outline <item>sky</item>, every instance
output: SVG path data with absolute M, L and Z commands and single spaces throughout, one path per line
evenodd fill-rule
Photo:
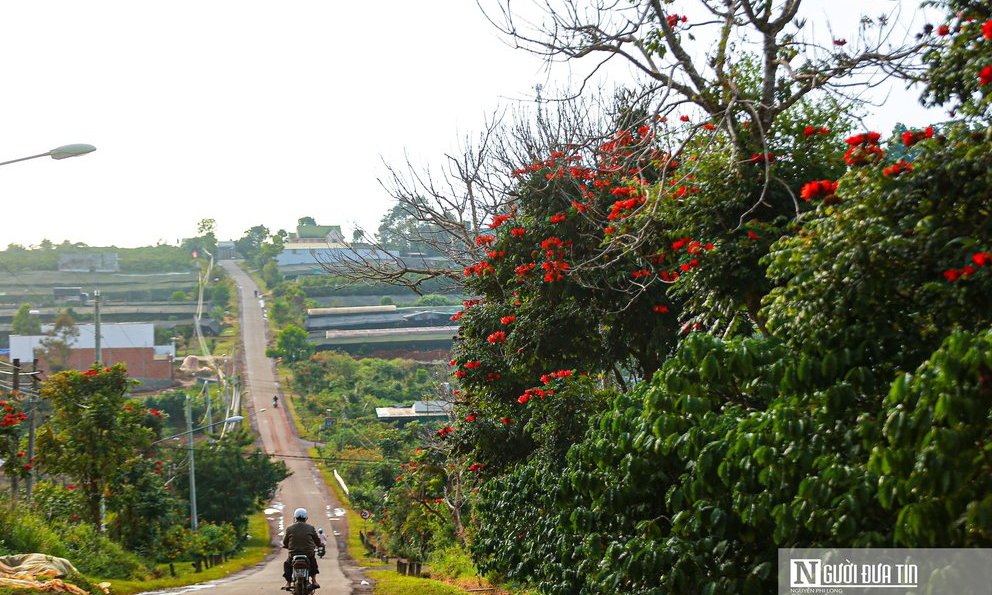
M 465 136 L 477 133 L 496 110 L 530 100 L 538 83 L 550 88 L 565 86 L 582 66 L 546 68 L 539 58 L 508 46 L 472 0 L 378 0 L 374 2 L 211 0 L 156 2 L 128 0 L 41 0 L 0 3 L 0 77 L 6 88 L 0 103 L 0 162 L 37 154 L 71 142 L 96 145 L 95 153 L 58 161 L 41 158 L 0 167 L 0 195 L 5 208 L 0 217 L 0 248 L 12 243 L 33 246 L 45 239 L 123 248 L 175 242 L 195 234 L 198 220 L 215 218 L 219 240 L 240 238 L 253 225 L 292 230 L 300 217 L 311 216 L 320 224 L 373 229 L 393 203 L 377 180 L 386 176 L 385 162 L 400 165 L 408 154 L 414 163 L 437 167 Z M 916 0 L 806 0 L 806 14 L 819 22 L 830 18 L 833 36 L 852 29 L 862 9 L 885 11 L 900 5 L 907 23 L 916 13 Z M 916 105 L 917 91 L 905 91 L 898 85 L 880 88 L 875 98 L 886 103 L 866 120 L 886 132 L 897 121 L 920 124 L 938 118 Z M 609 82 L 629 76 L 628 69 L 610 70 Z

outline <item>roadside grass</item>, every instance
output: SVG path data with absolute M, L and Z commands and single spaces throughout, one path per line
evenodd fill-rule
M 463 595 L 466 591 L 452 585 L 438 581 L 414 577 L 402 576 L 391 570 L 367 570 L 366 573 L 374 583 L 373 594 L 378 595 L 408 595 L 414 593 L 418 595 Z
M 259 511 L 250 517 L 248 526 L 249 538 L 244 549 L 234 557 L 222 563 L 196 574 L 190 562 L 178 562 L 174 564 L 178 576 L 174 577 L 169 576 L 169 564 L 158 564 L 156 570 L 163 576 L 144 580 L 111 580 L 111 592 L 115 595 L 131 595 L 143 592 L 184 586 L 222 578 L 236 572 L 256 565 L 264 560 L 272 551 L 270 540 L 268 523 L 263 512 Z M 103 581 L 94 578 L 94 583 Z M 1 590 L 0 595 L 6 595 Z

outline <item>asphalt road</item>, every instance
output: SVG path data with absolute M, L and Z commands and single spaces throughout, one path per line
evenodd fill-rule
M 240 318 L 245 366 L 243 372 L 244 400 L 250 400 L 248 414 L 260 435 L 265 451 L 284 460 L 292 473 L 281 485 L 266 513 L 279 534 L 274 538 L 281 543 L 283 527 L 293 522 L 292 515 L 297 506 L 306 508 L 310 515 L 310 523 L 324 530 L 329 536 L 325 558 L 318 560 L 320 588 L 315 595 L 352 594 L 352 582 L 345 575 L 338 560 L 338 547 L 333 535 L 335 531 L 344 532 L 346 519 L 336 515 L 332 499 L 317 470 L 307 458 L 306 446 L 293 431 L 280 395 L 280 407 L 272 408 L 272 396 L 278 392 L 273 361 L 265 356 L 266 332 L 260 304 L 254 293 L 257 289 L 255 282 L 232 261 L 223 261 L 222 265 L 239 287 Z M 276 594 L 283 593 L 282 565 L 285 555 L 284 551 L 256 567 L 220 580 L 157 593 L 161 595 L 173 595 L 204 592 L 214 595 Z

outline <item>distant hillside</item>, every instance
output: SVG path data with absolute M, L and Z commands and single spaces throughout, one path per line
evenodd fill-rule
M 60 256 L 95 254 L 116 254 L 116 261 L 120 273 L 156 273 L 187 272 L 193 269 L 193 261 L 189 252 L 185 248 L 163 245 L 134 248 L 96 247 L 80 245 L 62 244 L 45 248 L 25 249 L 18 246 L 9 246 L 6 250 L 0 251 L 0 275 L 26 271 L 59 271 Z

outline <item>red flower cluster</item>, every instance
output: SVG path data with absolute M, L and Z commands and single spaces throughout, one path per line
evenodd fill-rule
M 522 227 L 511 228 L 511 235 L 516 238 L 522 238 L 527 230 Z
M 479 276 L 483 276 L 488 274 L 492 274 L 496 271 L 489 261 L 482 261 L 465 268 L 463 272 L 464 276 L 467 277 L 474 275 Z
M 530 262 L 532 263 L 527 263 L 517 266 L 514 270 L 516 276 L 522 281 L 525 276 L 536 267 L 536 263 Z
M 973 254 L 971 259 L 973 263 L 966 266 L 960 269 L 948 269 L 943 272 L 943 275 L 947 281 L 953 282 L 962 279 L 966 279 L 972 276 L 978 269 L 992 265 L 992 252 L 978 252 Z
M 513 422 L 511 418 L 507 417 L 502 417 L 500 421 L 504 425 L 511 425 Z
M 759 164 L 770 163 L 774 161 L 775 157 L 774 153 L 769 152 L 763 154 L 759 153 L 755 153 L 751 156 L 750 161 L 752 163 Z
M 557 213 L 550 216 L 550 223 L 554 224 L 564 222 L 566 219 L 566 215 L 563 211 L 562 213 Z
M 847 40 L 843 38 L 837 38 L 833 40 L 833 44 L 836 46 L 843 46 L 847 44 Z
M 489 245 L 493 243 L 496 238 L 492 235 L 488 234 L 484 234 L 477 237 L 475 241 L 476 246 L 480 246 Z
M 980 85 L 983 86 L 987 85 L 992 82 L 992 65 L 987 65 L 980 70 L 978 76 Z
M 511 314 L 500 318 L 500 321 L 502 324 L 507 325 L 515 321 L 516 317 L 514 314 Z
M 659 304 L 655 304 L 652 309 L 654 313 L 660 314 L 664 314 L 669 312 L 670 310 L 668 306 Z
M 907 173 L 912 171 L 912 165 L 904 160 L 900 160 L 894 164 L 883 169 L 883 175 L 887 177 L 896 177 L 903 173 Z
M 543 399 L 547 396 L 554 396 L 554 389 L 545 390 L 541 388 L 534 387 L 526 389 L 522 395 L 516 401 L 521 404 L 526 404 L 531 398 L 536 397 Z
M 467 422 L 471 423 L 477 420 L 475 415 L 470 413 L 471 414 L 466 415 L 465 420 Z
M 950 33 L 950 29 L 948 25 L 944 24 L 937 26 L 937 32 L 938 36 L 945 36 L 949 34 Z
M 148 413 L 153 416 L 160 418 L 164 417 L 163 416 L 162 412 L 154 408 L 148 409 Z
M 546 261 L 540 265 L 545 272 L 543 279 L 545 283 L 550 283 L 563 280 L 563 273 L 567 273 L 570 268 L 570 264 L 563 260 L 564 252 L 564 248 L 571 246 L 571 241 L 564 242 L 558 237 L 552 236 L 542 241 L 541 247 L 545 254 Z
M 478 368 L 481 366 L 481 362 L 478 360 L 472 360 L 468 362 L 466 362 L 465 367 L 467 369 L 473 369 Z
M 880 134 L 876 132 L 868 132 L 851 136 L 844 141 L 850 146 L 844 156 L 844 161 L 850 166 L 860 166 L 869 164 L 876 161 L 884 156 L 884 151 L 877 145 L 880 138 Z
M 804 201 L 829 196 L 835 193 L 838 187 L 838 182 L 827 180 L 822 180 L 818 181 L 813 181 L 809 182 L 803 186 L 800 192 L 800 196 Z
M 992 40 L 992 19 L 984 23 L 981 29 L 983 35 L 986 40 Z
M 629 216 L 629 212 L 645 202 L 645 198 L 639 198 L 635 197 L 622 200 L 618 200 L 613 203 L 611 210 L 607 217 L 608 221 L 614 221 L 623 219 Z M 616 196 L 617 194 L 616 190 L 627 190 L 627 188 L 618 188 L 612 193 Z
M 760 239 L 760 236 L 756 233 L 754 231 L 748 230 L 747 233 L 747 237 L 752 240 L 756 240 Z
M 512 217 L 509 215 L 502 214 L 498 214 L 493 217 L 492 223 L 491 221 L 487 226 L 491 229 L 495 229 L 499 227 Z
M 560 379 L 564 379 L 573 376 L 573 370 L 567 369 L 563 369 L 557 371 L 545 374 L 540 377 L 540 381 L 545 385 L 549 384 L 555 380 Z
M 19 411 L 11 413 L 12 409 L 9 405 L 7 408 L 8 411 L 0 422 L 0 427 L 14 427 L 27 420 L 26 413 Z
M 910 147 L 923 140 L 933 138 L 934 134 L 934 130 L 933 126 L 929 126 L 923 131 L 908 130 L 904 132 L 901 137 L 905 146 Z
M 486 251 L 487 257 L 493 260 L 497 260 L 503 258 L 506 254 L 506 250 L 500 250 L 496 251 Z
M 825 135 L 829 134 L 830 130 L 825 127 L 820 127 L 818 128 L 811 125 L 806 125 L 803 132 L 804 136 L 808 138 L 817 134 Z
M 501 374 L 497 372 L 495 373 L 493 372 L 489 372 L 491 373 L 487 373 L 486 378 L 487 382 L 492 382 L 501 379 Z
M 492 344 L 501 343 L 505 343 L 506 337 L 505 331 L 496 331 L 487 336 L 487 341 Z
M 468 468 L 469 471 L 474 472 L 478 472 L 482 470 L 485 466 L 484 464 L 478 463 L 472 463 Z
M 702 125 L 702 128 L 708 131 L 711 131 L 716 129 L 716 125 L 708 122 Z
M 577 212 L 582 213 L 586 212 L 588 208 L 587 205 L 575 200 L 570 201 L 572 205 L 576 210 Z
M 451 434 L 455 430 L 450 426 L 446 426 L 440 429 L 439 429 L 437 433 L 439 437 L 444 438 Z
M 678 23 L 687 23 L 687 16 L 683 15 L 674 14 L 666 15 L 666 21 L 668 25 L 672 28 L 676 27 Z

